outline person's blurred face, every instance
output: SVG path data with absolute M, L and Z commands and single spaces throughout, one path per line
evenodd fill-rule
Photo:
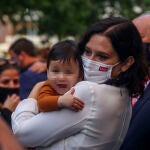
M 7 88 L 19 88 L 20 87 L 19 82 L 19 74 L 17 70 L 12 68 L 10 69 L 4 70 L 0 75 L 0 87 Z
M 81 78 L 79 76 L 79 67 L 78 62 L 76 62 L 72 60 L 69 62 L 63 62 L 58 60 L 54 61 L 56 60 L 51 60 L 50 63 L 50 65 L 47 71 L 47 74 L 49 82 L 52 87 L 57 93 L 62 95 L 63 94 L 70 90 L 70 88 L 74 86 L 75 84 L 81 80 Z

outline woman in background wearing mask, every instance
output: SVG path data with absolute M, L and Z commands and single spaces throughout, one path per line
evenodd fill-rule
M 26 99 L 19 104 L 12 116 L 13 124 L 13 131 L 21 143 L 26 147 L 37 147 L 37 149 L 46 150 L 74 150 L 72 149 L 81 150 L 118 150 L 126 134 L 131 116 L 131 96 L 135 94 L 142 94 L 144 88 L 143 83 L 148 72 L 147 64 L 145 65 L 142 48 L 142 42 L 139 33 L 133 23 L 125 18 L 116 17 L 112 17 L 100 21 L 91 26 L 84 35 L 79 44 L 79 51 L 81 54 L 83 59 L 84 73 L 84 81 L 80 82 L 74 86 L 75 92 L 72 96 L 79 98 L 84 102 L 84 108 L 80 111 L 76 113 L 70 110 L 65 109 L 65 108 L 58 111 L 43 113 L 38 113 L 36 98 L 36 93 L 41 85 L 39 84 L 35 87 L 31 93 L 30 98 Z M 71 96 L 71 92 L 67 92 L 64 96 Z
M 1 115 L 8 124 L 9 125 L 11 126 L 11 116 L 12 112 L 13 112 L 20 101 L 20 99 L 18 95 L 19 91 L 19 71 L 17 67 L 17 63 L 13 60 L 9 60 L 1 58 L 0 61 L 0 111 Z

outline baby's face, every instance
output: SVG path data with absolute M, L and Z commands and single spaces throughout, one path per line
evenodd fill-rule
M 47 71 L 47 75 L 49 82 L 52 87 L 58 94 L 62 95 L 68 91 L 69 91 L 71 87 L 73 87 L 76 83 L 80 81 L 79 76 L 79 67 L 78 62 L 76 62 L 72 60 L 68 62 L 67 61 L 65 62 L 58 60 L 52 60 L 50 63 L 49 69 Z

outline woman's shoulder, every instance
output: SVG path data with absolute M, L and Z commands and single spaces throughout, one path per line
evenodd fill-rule
M 126 90 L 126 88 L 122 87 L 117 87 L 112 85 L 104 84 L 99 84 L 94 82 L 88 81 L 80 81 L 82 82 L 78 82 L 75 86 L 80 87 L 84 87 L 88 88 L 92 87 L 90 86 L 99 88 L 103 89 L 107 89 L 110 90 L 108 89 L 113 90 L 111 89 L 117 90 L 121 90 L 119 89 L 124 90 Z
M 101 85 L 95 82 L 89 81 L 81 81 L 77 83 L 76 86 L 81 86 L 94 85 L 92 86 L 96 85 L 95 86 Z
M 85 94 L 90 95 L 91 92 L 91 94 L 94 93 L 100 95 L 112 95 L 110 96 L 116 95 L 120 95 L 121 93 L 122 97 L 124 94 L 124 96 L 128 96 L 128 92 L 126 88 L 122 87 L 118 87 L 106 84 L 99 84 L 94 82 L 86 81 L 83 81 L 79 82 L 77 85 L 76 83 L 75 89 L 78 91 L 80 91 L 80 93 L 87 93 Z
M 110 106 L 115 109 L 116 108 L 118 109 L 120 107 L 124 104 L 129 102 L 130 100 L 128 92 L 126 88 L 123 88 L 105 84 L 99 84 L 92 82 L 87 81 L 83 81 L 79 83 L 75 86 L 75 96 L 82 100 L 86 103 L 87 106 L 90 106 L 91 104 L 91 103 L 95 105 L 95 107 L 99 106 L 100 107 L 103 105 L 104 108 L 106 108 Z

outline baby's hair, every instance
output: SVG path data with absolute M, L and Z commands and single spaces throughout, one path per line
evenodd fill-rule
M 72 60 L 78 63 L 79 68 L 80 72 L 80 75 L 83 76 L 84 74 L 83 66 L 82 61 L 81 55 L 80 54 L 78 50 L 78 47 L 75 41 L 71 40 L 63 40 L 65 41 L 61 41 L 55 44 L 51 49 L 48 54 L 47 61 L 47 69 L 49 68 L 50 64 L 51 61 L 54 60 L 58 60 L 64 62 L 70 62 Z

